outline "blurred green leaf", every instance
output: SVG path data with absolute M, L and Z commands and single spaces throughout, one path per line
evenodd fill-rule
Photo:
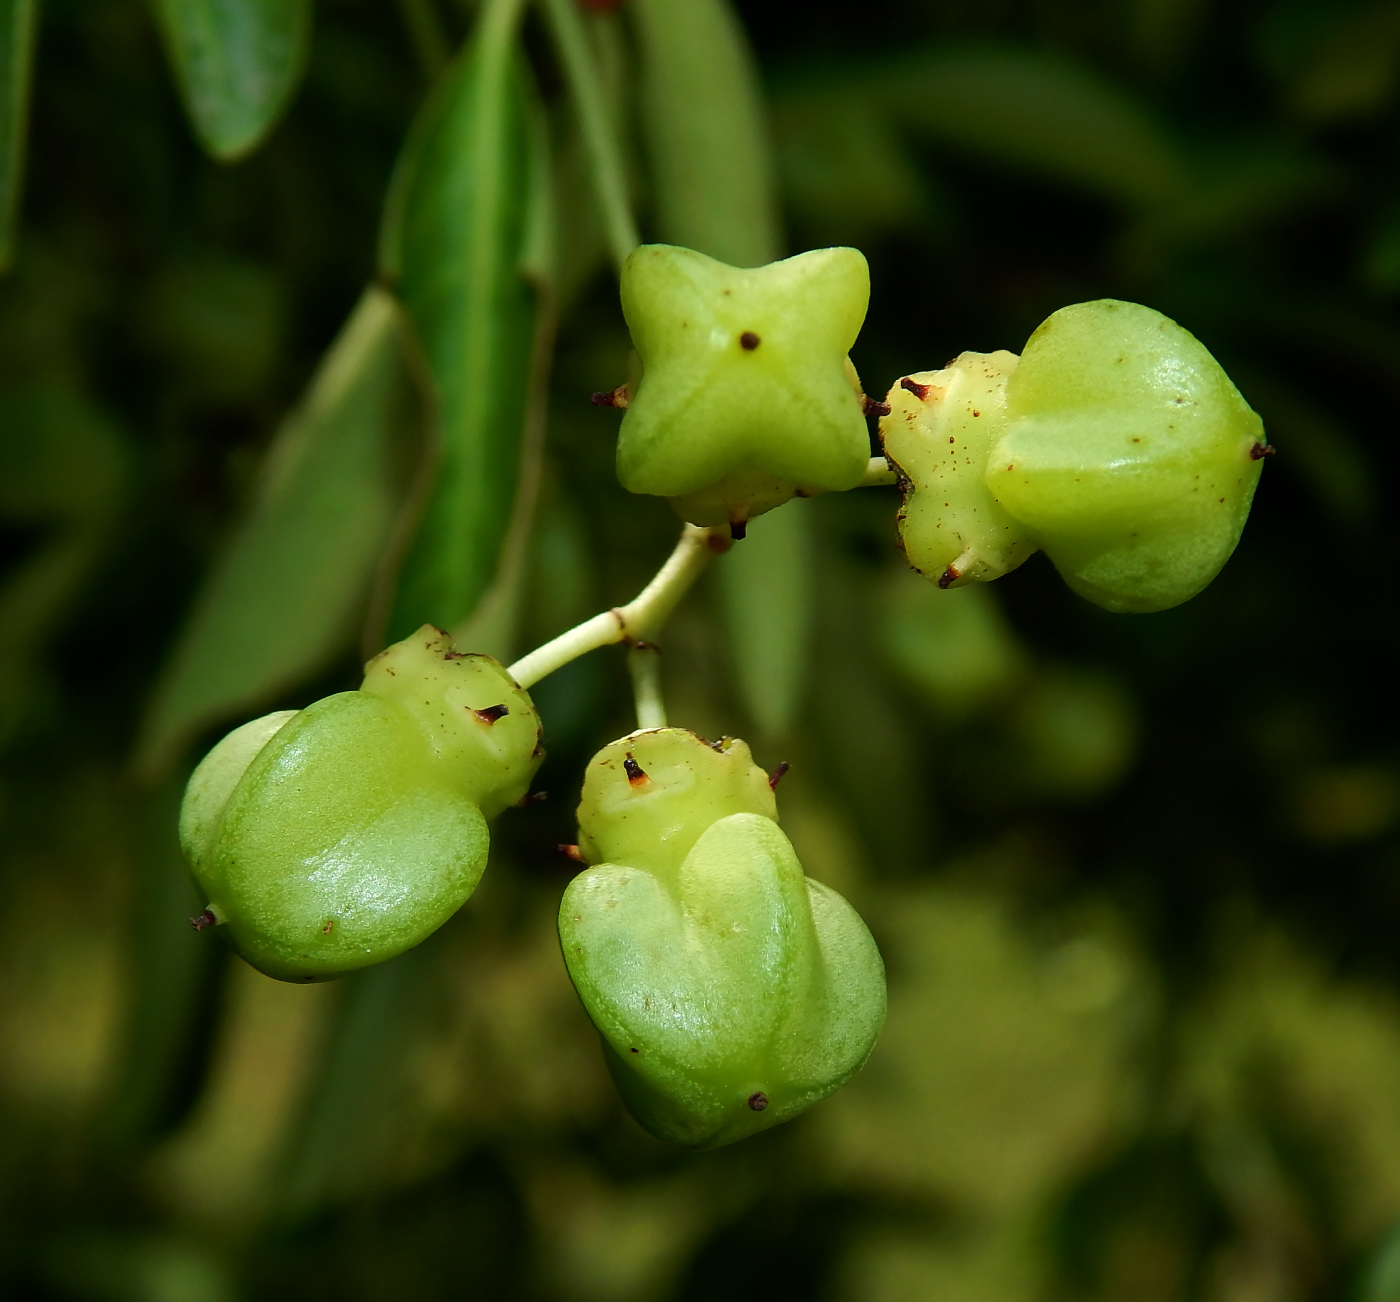
M 1186 183 L 1186 164 L 1168 130 L 1131 96 L 1085 68 L 1042 52 L 1004 48 L 931 52 L 884 63 L 871 81 L 898 119 L 912 129 L 977 155 L 1029 168 L 1125 202 L 1147 206 L 1175 196 Z
M 752 57 L 734 13 L 723 0 L 637 0 L 630 8 L 641 51 L 642 115 L 651 161 L 661 237 L 738 266 L 760 266 L 778 257 L 773 168 L 767 126 Z M 781 735 L 793 721 L 807 677 L 814 598 L 810 527 L 800 508 L 792 505 L 751 522 L 750 534 L 720 566 L 724 609 L 740 690 L 751 716 L 769 735 Z
M 283 1159 L 284 1168 L 274 1196 L 275 1211 L 292 1219 L 307 1217 L 326 1204 L 350 1200 L 384 1184 L 386 1169 L 392 1167 L 399 1120 L 393 1099 L 404 1070 L 404 1053 L 426 1000 L 425 986 L 434 973 L 436 945 L 421 946 L 391 962 L 354 973 L 344 980 L 319 1067 Z
M 539 237 L 532 219 L 529 88 L 518 45 L 519 0 L 492 0 L 483 9 L 478 32 L 424 109 L 401 158 L 385 217 L 380 259 L 408 311 L 437 400 L 437 448 L 422 488 L 418 529 L 398 572 L 387 637 L 401 637 L 425 621 L 450 629 L 471 614 L 495 577 L 516 502 L 524 429 L 535 383 L 534 348 L 538 304 L 529 264 Z
M 1360 1286 L 1357 1291 L 1357 1302 L 1400 1302 L 1400 1223 L 1387 1232 L 1373 1252 L 1363 1269 Z
M 213 157 L 230 162 L 247 154 L 259 145 L 290 102 L 305 63 L 311 28 L 311 0 L 155 0 L 156 12 L 187 111 L 199 141 Z
M 153 698 L 138 748 L 137 766 L 148 773 L 160 769 L 199 730 L 242 709 L 252 709 L 306 677 L 350 644 L 353 626 L 398 508 L 394 451 L 421 421 L 419 405 L 406 361 L 396 304 L 383 290 L 369 289 L 324 359 L 301 408 L 287 421 L 268 455 L 253 504 L 205 584 Z
M 22 184 L 38 0 L 0 0 L 0 273 L 8 268 L 13 258 L 15 233 Z
M 1026 671 L 1028 658 L 1002 615 L 997 595 L 988 585 L 976 584 L 944 591 L 906 566 L 891 574 L 884 587 L 879 632 L 882 649 L 889 660 L 942 716 L 955 720 L 1004 701 Z
M 760 266 L 777 258 L 779 242 L 770 146 L 754 61 L 740 24 L 726 0 L 634 0 L 628 7 L 638 41 L 640 61 L 640 112 L 653 176 L 657 224 L 661 238 L 738 266 Z
M 810 666 L 810 649 L 816 593 L 812 554 L 816 541 L 807 503 L 796 501 L 752 520 L 744 541 L 732 547 L 718 571 L 719 586 L 743 700 L 762 733 L 769 738 L 780 738 L 792 728 L 805 695 Z
M 515 496 L 492 581 L 466 619 L 449 629 L 459 643 L 507 662 L 520 652 L 519 639 L 531 542 L 544 468 L 548 369 L 557 317 L 557 220 L 555 191 L 556 173 L 545 117 L 540 105 L 532 99 L 528 116 L 529 169 L 521 273 L 535 291 L 534 343 L 523 411 Z

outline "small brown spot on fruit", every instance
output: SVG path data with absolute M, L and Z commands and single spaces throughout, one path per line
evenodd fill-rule
M 761 1091 L 757 1091 L 750 1095 L 747 1101 L 749 1108 L 756 1112 L 762 1112 L 768 1105 L 769 1100 L 765 1093 Z
M 630 1047 L 628 1051 L 634 1054 L 639 1054 L 639 1049 L 635 1047 Z M 724 291 L 727 293 L 730 291 Z
M 752 351 L 758 348 L 761 342 L 760 336 L 753 331 L 749 330 L 742 333 L 739 338 L 740 346 L 747 351 Z

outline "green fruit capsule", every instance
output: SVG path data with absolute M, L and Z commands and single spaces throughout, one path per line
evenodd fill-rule
M 1261 422 L 1209 352 L 1184 328 L 1150 308 L 1111 299 L 1068 306 L 1049 317 L 1033 334 L 1007 384 L 1004 429 L 989 452 L 986 485 L 1004 510 L 1036 538 L 1072 589 L 1112 611 L 1147 612 L 1175 606 L 1202 591 L 1229 558 L 1244 527 L 1267 447 Z
M 945 588 L 994 579 L 1015 568 L 1038 548 L 1026 529 L 1000 506 L 985 483 L 989 449 L 1003 430 L 1007 385 L 1019 362 L 1015 354 L 1000 350 L 992 354 L 964 353 L 944 369 L 904 377 L 892 387 L 885 401 L 891 410 L 879 422 L 884 452 L 903 480 L 904 498 L 898 517 L 899 538 L 910 565 Z
M 663 1140 L 690 1148 L 716 1148 L 791 1118 L 842 1086 L 866 1061 L 883 1022 L 886 1003 L 883 963 L 864 922 L 839 894 L 807 878 L 777 820 L 772 790 L 743 742 L 726 738 L 713 746 L 686 730 L 665 728 L 632 734 L 604 748 L 588 766 L 579 810 L 580 852 L 595 865 L 577 877 L 565 892 L 559 916 L 562 949 L 574 986 L 604 1041 L 609 1067 L 627 1104 L 642 1125 Z
M 668 497 L 679 514 L 694 525 L 738 525 L 802 492 L 849 489 L 859 484 L 870 458 L 860 387 L 847 357 L 863 321 L 870 293 L 865 257 L 850 247 L 816 250 L 756 269 L 734 268 L 686 248 L 647 244 L 634 250 L 622 270 L 622 307 L 644 370 L 621 426 L 617 458 L 619 479 L 629 491 Z
M 295 981 L 327 979 L 392 957 L 423 941 L 466 902 L 484 871 L 488 848 L 487 820 L 524 797 L 542 757 L 539 720 L 529 697 L 492 657 L 457 654 L 447 633 L 426 626 L 369 661 L 361 689 L 325 698 L 300 711 L 281 711 L 237 728 L 214 747 L 191 776 L 181 811 L 180 836 L 187 859 L 212 916 L 245 959 L 270 976 Z

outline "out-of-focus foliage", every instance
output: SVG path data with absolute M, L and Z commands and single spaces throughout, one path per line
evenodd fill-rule
M 783 248 L 859 244 L 873 269 L 872 310 L 854 359 L 871 391 L 969 349 L 1013 347 L 1056 307 L 1106 296 L 1148 303 L 1190 328 L 1237 382 L 1276 444 L 1239 551 L 1203 595 L 1166 614 L 1114 618 L 1074 598 L 1038 558 L 985 591 L 942 593 L 908 573 L 894 550 L 893 491 L 876 488 L 789 505 L 808 566 L 773 597 L 735 573 L 699 589 L 667 631 L 665 669 L 672 722 L 750 737 L 763 765 L 791 760 L 779 810 L 807 873 L 844 893 L 869 921 L 890 970 L 890 1021 L 866 1069 L 841 1093 L 791 1124 L 716 1154 L 681 1156 L 650 1141 L 622 1112 L 559 956 L 552 922 L 571 866 L 558 857 L 588 755 L 632 725 L 622 660 L 599 652 L 539 685 L 550 802 L 502 816 L 484 882 L 468 908 L 418 951 L 330 987 L 271 983 L 185 925 L 195 906 L 173 845 L 175 803 L 186 766 L 237 712 L 295 706 L 358 681 L 358 620 L 370 599 L 369 542 L 396 508 L 348 464 L 295 486 L 335 387 L 319 367 L 374 275 L 384 196 L 407 133 L 477 5 L 321 0 L 296 97 L 260 147 L 232 167 L 211 161 L 189 129 L 154 7 L 139 0 L 52 0 L 42 8 L 20 225 L 0 308 L 0 1288 L 10 1297 L 130 1302 L 484 1297 L 542 1302 L 706 1302 L 717 1299 L 997 1302 L 1281 1302 L 1400 1298 L 1400 757 L 1391 720 L 1396 641 L 1388 511 L 1399 471 L 1391 414 L 1400 403 L 1400 5 L 1391 0 L 890 0 L 738 5 L 757 62 L 779 175 Z M 629 350 L 560 73 L 534 11 L 524 17 L 542 108 L 520 134 L 552 142 L 560 315 L 537 524 L 520 545 L 519 641 L 535 642 L 637 591 L 670 547 L 677 523 L 664 503 L 622 493 L 612 472 L 616 418 L 586 400 L 626 378 Z M 254 548 L 286 551 L 285 588 L 254 591 L 246 618 L 315 622 L 276 663 L 237 659 L 238 629 L 217 636 L 233 676 L 169 721 L 166 776 L 134 775 L 134 746 L 213 592 Z M 589 39 L 626 119 L 644 236 L 682 239 L 653 199 L 655 141 L 675 125 L 631 74 L 661 0 L 625 0 L 618 13 L 588 14 Z M 257 535 L 268 502 L 295 490 L 326 529 Z M 375 393 L 356 403 L 337 453 L 372 460 Z M 0 95 L 0 216 L 13 172 L 15 80 Z M 787 694 L 764 718 L 753 677 L 766 662 Z
M 175 74 L 195 131 L 204 147 L 217 159 L 237 159 L 257 146 L 287 106 L 304 67 L 311 22 L 311 0 L 155 0 L 155 6 Z
M 402 505 L 402 469 L 395 464 L 394 447 L 410 442 L 422 422 L 422 407 L 409 372 L 402 326 L 393 300 L 379 289 L 368 290 L 326 355 L 301 409 L 292 415 L 264 455 L 261 481 L 236 537 L 230 540 L 175 647 L 169 668 L 154 693 L 137 760 L 144 770 L 158 768 L 194 731 L 308 677 L 344 648 L 355 616 L 363 616 L 363 598 Z
M 22 178 L 26 139 L 37 0 L 7 0 L 0 8 L 0 160 L 0 270 L 8 269 L 13 255 L 13 235 Z

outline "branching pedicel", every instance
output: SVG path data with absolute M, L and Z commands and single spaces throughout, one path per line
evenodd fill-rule
M 687 523 L 674 552 L 635 600 L 595 616 L 510 665 L 456 651 L 447 635 L 427 627 L 370 661 L 362 688 L 245 724 L 221 741 L 193 774 L 182 809 L 181 839 L 207 908 L 195 925 L 216 923 L 249 962 L 282 980 L 320 980 L 387 959 L 422 941 L 468 899 L 486 863 L 489 820 L 524 797 L 541 758 L 539 721 L 526 689 L 591 649 L 628 644 L 640 728 L 600 750 L 586 772 L 574 858 L 588 866 L 565 891 L 558 920 L 565 962 L 629 1108 L 654 1135 L 686 1147 L 715 1147 L 790 1118 L 841 1086 L 870 1054 L 885 1014 L 884 967 L 863 921 L 839 895 L 806 877 L 778 823 L 773 786 L 741 741 L 666 727 L 655 644 L 671 612 L 712 559 L 741 539 L 748 520 L 797 496 L 899 482 L 898 536 L 911 564 L 942 588 L 997 578 L 1043 548 L 1076 592 L 1114 611 L 1156 611 L 1188 599 L 1208 583 L 1235 548 L 1268 447 L 1260 422 L 1208 352 L 1185 330 L 1149 308 L 1108 300 L 1062 308 L 1037 330 L 1021 353 L 964 354 L 942 369 L 900 377 L 883 403 L 867 400 L 847 356 L 865 315 L 869 276 L 855 249 L 819 250 L 754 270 L 731 268 L 685 248 L 639 246 L 622 267 L 622 301 L 644 371 L 603 399 L 624 410 L 617 469 L 626 488 L 667 497 Z M 870 458 L 865 415 L 876 415 L 887 460 Z

